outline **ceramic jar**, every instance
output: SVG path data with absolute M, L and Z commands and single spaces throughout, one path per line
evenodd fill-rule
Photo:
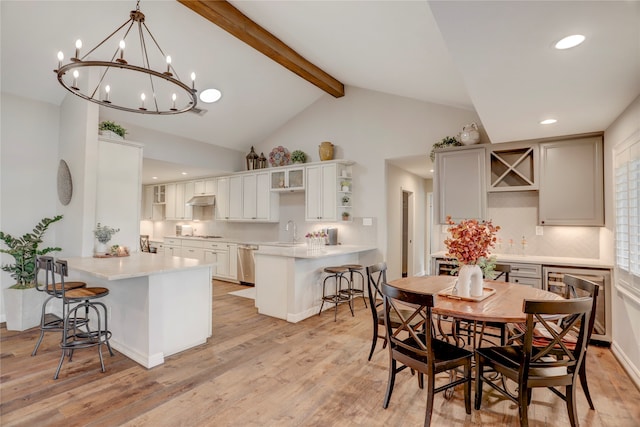
M 322 142 L 319 146 L 319 156 L 321 161 L 332 160 L 334 156 L 334 146 L 331 142 L 325 141 L 326 142 Z
M 471 124 L 464 126 L 462 131 L 459 136 L 461 142 L 466 145 L 470 145 L 478 143 L 480 139 L 480 134 L 476 123 L 471 123 Z
M 478 297 L 483 295 L 483 277 L 481 268 L 477 265 L 470 265 L 464 264 L 459 269 L 458 274 L 458 278 L 456 286 L 457 290 L 457 294 L 463 297 Z

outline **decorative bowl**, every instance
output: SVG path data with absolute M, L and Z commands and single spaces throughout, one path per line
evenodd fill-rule
M 269 162 L 272 167 L 284 166 L 289 164 L 291 155 L 289 151 L 285 148 L 281 146 L 277 146 L 270 152 L 269 157 Z

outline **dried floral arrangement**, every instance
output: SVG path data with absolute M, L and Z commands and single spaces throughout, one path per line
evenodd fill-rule
M 494 226 L 491 221 L 479 221 L 474 219 L 466 220 L 462 220 L 459 224 L 452 221 L 449 215 L 445 220 L 449 226 L 448 231 L 451 235 L 444 242 L 447 248 L 447 253 L 445 256 L 456 259 L 460 265 L 469 264 L 477 264 L 482 259 L 488 259 L 490 250 L 495 244 L 497 240 L 496 233 L 500 230 L 500 226 Z

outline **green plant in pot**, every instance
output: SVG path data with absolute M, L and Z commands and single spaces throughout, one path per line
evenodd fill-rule
M 291 154 L 290 160 L 294 163 L 305 163 L 306 159 L 306 155 L 303 151 L 299 150 L 294 150 Z
M 430 154 L 430 158 L 432 162 L 435 161 L 435 150 L 442 148 L 458 146 L 463 146 L 464 144 L 453 137 L 446 136 L 440 141 L 433 144 Z
M 104 121 L 100 123 L 98 127 L 99 131 L 110 131 L 118 135 L 123 138 L 124 138 L 126 133 L 126 129 L 119 125 L 111 121 Z
M 43 237 L 50 225 L 62 219 L 63 215 L 58 215 L 52 218 L 43 218 L 35 227 L 32 232 L 27 233 L 20 237 L 15 237 L 0 230 L 0 238 L 8 248 L 0 248 L 0 253 L 10 254 L 14 259 L 14 263 L 2 265 L 2 270 L 9 273 L 16 283 L 5 290 L 5 306 L 8 330 L 24 330 L 36 326 L 40 321 L 40 314 L 43 295 L 35 289 L 36 278 L 35 273 L 35 262 L 36 256 L 45 255 L 52 252 L 61 251 L 60 247 L 39 248 Z

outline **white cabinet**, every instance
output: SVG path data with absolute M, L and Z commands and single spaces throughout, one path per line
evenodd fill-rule
M 604 226 L 603 154 L 602 135 L 595 135 L 541 144 L 541 166 L 539 200 L 539 224 L 547 225 Z
M 176 183 L 165 184 L 165 218 L 168 220 L 172 220 L 176 219 L 176 207 L 175 203 L 176 197 Z
M 197 259 L 203 262 L 205 258 L 204 254 L 204 250 L 205 242 L 200 240 L 182 239 L 181 250 L 181 257 L 188 258 Z
M 153 220 L 153 210 L 154 190 L 154 186 L 148 185 L 144 187 L 143 195 L 142 214 L 142 220 Z
M 231 220 L 239 220 L 243 218 L 242 206 L 243 202 L 242 185 L 242 176 L 230 176 L 229 179 L 229 209 L 228 218 Z
M 269 172 L 258 172 L 260 173 L 247 174 L 242 176 L 242 184 L 243 204 L 242 209 L 243 215 L 243 219 L 264 222 L 277 222 L 279 218 L 279 196 L 275 193 L 271 193 L 270 188 L 270 176 Z
M 204 260 L 208 262 L 212 262 L 216 264 L 213 268 L 213 275 L 215 278 L 229 281 L 237 281 L 237 244 L 218 242 L 203 242 L 204 244 L 203 252 Z
M 271 191 L 287 191 L 291 192 L 296 191 L 305 191 L 305 167 L 293 167 L 291 168 L 286 168 L 275 170 L 270 172 L 270 187 Z
M 436 170 L 434 174 L 434 189 L 435 195 L 434 199 L 436 216 L 435 220 L 441 224 L 446 223 L 446 217 L 451 216 L 452 220 L 458 222 L 465 219 L 484 219 L 486 214 L 486 190 L 485 186 L 486 168 L 485 148 L 481 147 L 475 148 L 461 148 L 450 151 L 436 151 Z
M 306 189 L 305 198 L 306 202 L 305 217 L 307 221 L 337 221 L 337 165 L 334 163 L 332 164 L 308 166 L 306 169 Z
M 194 196 L 195 186 L 195 182 L 185 182 L 184 185 L 184 190 L 183 201 L 184 211 L 183 220 L 193 220 L 193 206 L 185 204 Z
M 182 246 L 181 239 L 166 238 L 163 243 L 164 251 L 164 257 L 182 256 Z
M 216 219 L 220 219 L 224 220 L 229 219 L 229 177 L 221 177 L 216 180 L 217 187 L 216 192 L 216 198 L 215 215 Z
M 192 210 L 186 211 L 185 190 L 187 183 L 183 182 L 179 182 L 177 183 L 173 183 L 165 184 L 166 189 L 165 218 L 168 220 L 180 220 L 191 219 Z M 186 215 L 188 212 L 189 216 Z
M 212 195 L 216 194 L 216 179 L 205 179 L 207 180 L 193 181 L 194 187 L 194 195 Z
M 165 193 L 166 189 L 165 185 L 154 185 L 153 188 L 153 203 L 165 203 Z

